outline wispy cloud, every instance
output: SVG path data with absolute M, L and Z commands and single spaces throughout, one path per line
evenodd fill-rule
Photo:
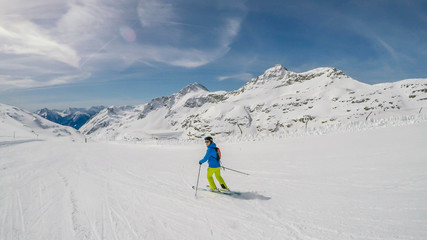
M 379 37 L 377 37 L 377 40 L 382 47 L 393 57 L 393 59 L 397 61 L 399 58 L 398 54 L 395 49 Z
M 200 67 L 217 60 L 229 52 L 230 47 L 240 30 L 240 26 L 246 14 L 243 2 L 226 4 L 216 2 L 206 3 L 198 1 L 144 0 L 119 1 L 115 0 L 65 0 L 59 3 L 48 0 L 36 0 L 28 4 L 22 4 L 18 2 L 6 4 L 0 11 L 0 68 L 4 69 L 5 59 L 12 59 L 15 65 L 5 72 L 0 84 L 0 90 L 13 87 L 23 88 L 28 87 L 46 86 L 65 83 L 58 80 L 58 75 L 45 75 L 54 65 L 57 73 L 62 73 L 62 77 L 66 79 L 65 84 L 77 79 L 84 72 L 91 72 L 94 77 L 99 73 L 112 73 L 123 70 L 135 64 L 148 66 L 165 65 L 188 68 Z M 14 75 L 19 70 L 24 78 Z M 10 62 L 6 65 L 11 66 Z
M 249 73 L 241 73 L 239 74 L 230 75 L 226 76 L 222 76 L 218 77 L 219 82 L 220 81 L 223 81 L 231 79 L 242 81 L 249 81 L 252 77 L 253 79 L 253 75 Z
M 56 41 L 50 36 L 44 33 L 42 29 L 34 23 L 27 21 L 12 22 L 4 21 L 0 21 L 0 52 L 5 54 L 20 55 L 35 55 L 65 63 L 66 64 L 78 68 L 80 58 L 75 50 L 65 44 Z
M 176 14 L 172 2 L 152 0 L 145 0 L 139 2 L 137 10 L 139 18 L 143 27 L 155 27 L 157 26 L 175 24 L 177 21 L 178 16 Z
M 66 75 L 57 77 L 53 77 L 46 81 L 40 81 L 32 78 L 28 76 L 20 76 L 0 75 L 0 90 L 8 90 L 18 88 L 43 88 L 74 83 L 85 80 L 90 77 L 90 73 L 74 75 Z
M 139 58 L 147 62 L 154 61 L 181 67 L 192 68 L 202 66 L 211 62 L 225 55 L 230 50 L 230 45 L 239 32 L 241 23 L 245 15 L 245 9 L 236 6 L 230 7 L 215 8 L 215 4 L 208 7 L 212 7 L 211 11 L 205 16 L 194 16 L 195 19 L 186 17 L 183 8 L 189 4 L 196 8 L 205 5 L 197 1 L 173 1 L 145 0 L 139 2 L 138 9 L 138 16 L 142 26 L 142 32 L 148 35 L 148 39 L 154 40 L 147 43 L 142 43 L 139 47 L 144 54 Z M 234 8 L 237 14 L 230 16 L 221 14 L 222 10 L 224 12 Z M 146 42 L 147 38 L 143 38 L 142 42 Z

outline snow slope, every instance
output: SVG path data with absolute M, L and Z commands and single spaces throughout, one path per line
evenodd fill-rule
M 382 125 L 401 125 L 409 118 L 418 121 L 425 121 L 427 112 L 427 79 L 410 79 L 392 83 L 370 85 L 359 82 L 346 75 L 341 71 L 334 68 L 319 68 L 301 73 L 292 72 L 277 64 L 258 77 L 252 79 L 239 89 L 231 92 L 210 92 L 202 85 L 195 83 L 168 97 L 157 98 L 146 104 L 133 107 L 111 107 L 100 112 L 80 129 L 82 133 L 94 139 L 136 141 L 151 139 L 199 139 L 209 134 L 221 139 L 255 139 L 267 136 L 283 136 L 294 135 L 309 128 L 314 132 L 351 128 L 355 125 L 366 128 Z
M 79 132 L 72 128 L 60 125 L 47 120 L 37 115 L 16 107 L 0 103 L 0 141 L 9 140 L 19 140 L 40 139 L 44 139 L 62 137 L 73 140 L 80 140 L 84 137 Z
M 52 140 L 16 144 L 0 143 L 0 239 L 41 239 L 187 239 L 364 239 L 427 239 L 427 147 L 427 122 L 417 124 L 351 133 L 341 133 L 258 142 L 238 143 L 217 142 L 222 151 L 224 166 L 252 174 L 247 176 L 228 171 L 221 173 L 231 189 L 242 192 L 240 196 L 227 196 L 201 191 L 196 199 L 191 186 L 195 184 L 199 166 L 197 162 L 204 156 L 205 148 L 203 143 L 188 145 L 180 144 L 170 145 L 166 144 L 96 143 L 59 142 Z M 206 164 L 202 168 L 200 185 L 206 185 Z

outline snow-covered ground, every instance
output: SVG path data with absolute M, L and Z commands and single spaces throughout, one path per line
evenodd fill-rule
M 293 137 L 285 139 L 238 143 L 216 142 L 221 148 L 224 166 L 252 174 L 247 176 L 225 170 L 222 175 L 232 190 L 239 191 L 241 195 L 229 196 L 199 191 L 197 199 L 191 186 L 196 184 L 199 162 L 205 152 L 204 143 L 188 144 L 79 143 L 63 139 L 31 140 L 1 140 L 0 147 L 0 240 L 32 239 L 114 239 L 329 239 L 427 239 L 427 122 L 410 125 L 384 128 L 348 133 L 331 133 L 326 135 Z M 200 185 L 207 185 L 205 164 L 202 168 Z

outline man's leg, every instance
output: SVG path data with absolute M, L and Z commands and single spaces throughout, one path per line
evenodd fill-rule
M 223 189 L 227 189 L 228 188 L 224 180 L 221 176 L 220 172 L 220 168 L 215 168 L 215 176 L 217 180 L 218 180 L 220 184 Z
M 216 189 L 216 187 L 213 177 L 213 173 L 214 175 L 215 169 L 213 168 L 208 168 L 207 171 L 207 177 L 209 184 L 209 185 L 211 189 Z

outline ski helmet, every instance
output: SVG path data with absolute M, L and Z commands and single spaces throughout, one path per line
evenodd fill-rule
M 209 136 L 207 137 L 205 137 L 204 140 L 207 141 L 213 142 L 213 138 Z

